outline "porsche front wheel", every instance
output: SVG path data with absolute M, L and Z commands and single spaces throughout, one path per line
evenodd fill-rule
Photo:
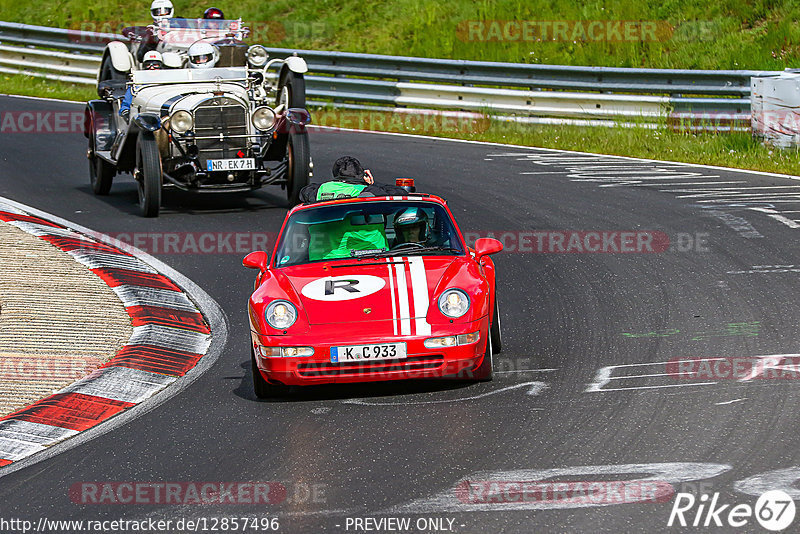
M 137 138 L 136 167 L 135 177 L 137 181 L 140 209 L 144 217 L 157 217 L 160 210 L 162 170 L 160 155 L 156 140 L 153 134 L 148 132 L 141 132 Z
M 272 384 L 265 380 L 257 366 L 253 350 L 251 347 L 251 362 L 253 377 L 253 381 L 254 391 L 257 398 L 262 399 L 285 395 L 288 393 L 288 386 Z
M 490 334 L 494 353 L 500 353 L 502 349 L 502 338 L 499 305 L 497 297 L 495 292 L 495 303 L 492 321 L 490 327 Z
M 481 382 L 487 382 L 493 380 L 493 356 L 492 337 L 491 333 L 487 338 L 486 350 L 481 364 L 474 372 L 474 380 Z

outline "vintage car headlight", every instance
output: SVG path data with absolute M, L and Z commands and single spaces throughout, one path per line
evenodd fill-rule
M 269 56 L 267 50 L 263 46 L 259 45 L 253 45 L 248 48 L 246 57 L 249 64 L 255 67 L 263 67 L 267 62 Z
M 470 306 L 470 300 L 466 293 L 460 289 L 448 289 L 439 297 L 438 304 L 440 311 L 446 316 L 452 318 L 457 318 L 466 314 Z
M 265 312 L 265 318 L 268 324 L 274 328 L 279 329 L 285 329 L 291 326 L 297 320 L 297 311 L 294 305 L 287 301 L 283 300 L 277 300 L 269 304 Z
M 252 121 L 253 125 L 256 129 L 265 131 L 271 129 L 274 125 L 276 121 L 276 116 L 274 111 L 270 108 L 265 106 L 256 109 L 252 115 Z
M 192 129 L 193 125 L 193 120 L 192 116 L 189 112 L 182 110 L 173 113 L 170 119 L 170 126 L 172 130 L 178 133 L 184 133 Z

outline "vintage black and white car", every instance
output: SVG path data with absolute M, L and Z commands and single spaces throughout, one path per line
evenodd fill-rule
M 162 187 L 198 192 L 226 192 L 249 191 L 272 183 L 286 189 L 290 206 L 298 203 L 299 190 L 308 182 L 312 167 L 306 126 L 311 120 L 305 105 L 305 89 L 303 75 L 307 70 L 306 62 L 298 56 L 272 60 L 261 45 L 248 46 L 237 39 L 214 34 L 210 43 L 213 47 L 215 65 L 211 68 L 168 68 L 186 66 L 186 51 L 163 51 L 165 70 L 140 70 L 132 52 L 121 42 L 109 43 L 98 76 L 98 99 L 87 103 L 85 133 L 88 139 L 88 156 L 92 189 L 98 195 L 109 194 L 115 174 L 130 172 L 137 181 L 142 214 L 147 217 L 158 216 Z M 128 86 L 132 94 L 129 117 L 123 117 L 119 111 Z M 198 20 L 194 24 L 233 22 Z

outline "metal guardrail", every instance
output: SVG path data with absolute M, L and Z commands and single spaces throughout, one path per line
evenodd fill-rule
M 567 123 L 612 124 L 620 120 L 680 123 L 692 129 L 728 130 L 732 128 L 744 130 L 750 128 L 750 78 L 757 76 L 778 75 L 781 71 L 731 70 L 727 71 L 584 67 L 453 60 L 277 48 L 268 48 L 269 54 L 279 57 L 298 52 L 309 64 L 306 87 L 310 103 L 357 109 L 393 107 L 488 112 L 514 121 L 552 123 L 555 118 Z M 78 83 L 93 84 L 100 54 L 108 40 L 124 39 L 121 35 L 76 31 L 4 22 L 0 22 L 0 72 L 17 72 Z M 43 51 L 31 47 L 67 50 L 71 53 Z

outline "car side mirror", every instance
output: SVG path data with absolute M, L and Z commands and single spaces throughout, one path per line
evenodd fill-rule
M 499 240 L 492 238 L 480 238 L 476 240 L 474 247 L 476 254 L 476 260 L 480 261 L 481 258 L 486 255 L 494 254 L 503 250 L 503 245 Z
M 268 269 L 269 262 L 269 258 L 267 253 L 263 251 L 255 251 L 250 253 L 244 258 L 242 263 L 244 267 L 258 269 L 263 272 Z

